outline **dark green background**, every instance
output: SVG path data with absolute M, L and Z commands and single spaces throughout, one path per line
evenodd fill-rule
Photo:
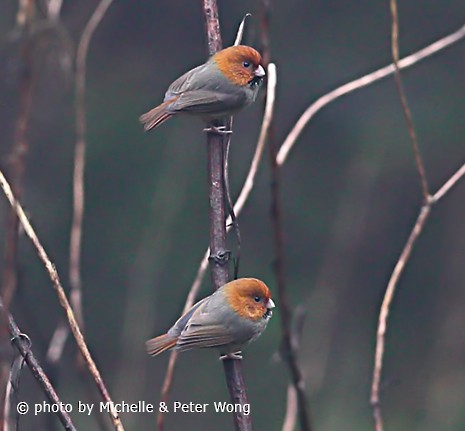
M 88 146 L 82 267 L 85 322 L 88 342 L 114 400 L 157 402 L 169 355 L 151 358 L 144 353 L 144 340 L 167 329 L 179 314 L 208 241 L 208 213 L 205 137 L 198 119 L 177 118 L 146 135 L 136 118 L 162 99 L 165 89 L 178 75 L 205 60 L 206 46 L 201 1 L 141 1 L 115 0 L 92 39 L 88 58 L 87 91 Z M 387 282 L 420 208 L 421 194 L 409 136 L 392 77 L 337 100 L 318 114 L 302 134 L 282 170 L 286 274 L 291 306 L 303 305 L 307 312 L 299 359 L 305 378 L 316 431 L 373 429 L 369 398 L 378 310 Z M 457 431 L 465 426 L 465 286 L 465 185 L 463 180 L 435 209 L 401 279 L 391 312 L 381 396 L 387 430 Z M 278 69 L 275 138 L 279 145 L 305 108 L 318 97 L 344 83 L 391 62 L 389 1 L 289 1 L 272 1 L 271 56 Z M 68 289 L 67 279 L 74 137 L 73 77 L 62 33 L 52 29 L 36 36 L 34 56 L 38 79 L 33 105 L 23 204 Z M 465 161 L 465 51 L 463 41 L 402 73 L 432 192 L 436 190 Z M 274 358 L 280 342 L 279 305 L 263 337 L 245 350 L 244 370 L 256 430 L 280 431 L 285 411 L 287 369 Z M 20 284 L 12 309 L 22 330 L 32 338 L 35 353 L 43 360 L 52 333 L 63 314 L 43 268 L 25 236 L 20 237 Z M 273 247 L 270 214 L 270 176 L 266 154 L 251 198 L 240 217 L 243 242 L 241 276 L 259 276 L 276 292 L 272 269 Z M 462 0 L 432 1 L 399 0 L 401 55 L 406 55 L 451 32 L 465 23 L 465 5 Z M 21 69 L 14 30 L 16 1 L 0 2 L 0 166 L 7 171 L 18 108 L 18 76 Z M 222 367 L 213 351 L 183 353 L 178 362 L 172 399 L 208 403 L 228 399 Z M 235 117 L 230 173 L 233 195 L 237 196 L 249 166 L 261 124 L 262 101 Z M 219 1 L 223 44 L 232 44 L 239 21 L 247 11 L 255 15 L 247 24 L 245 42 L 259 48 L 257 1 Z M 74 365 L 75 349 L 71 341 L 59 368 L 52 372 L 61 398 L 76 408 L 77 400 L 91 402 Z M 211 408 L 207 414 L 170 414 L 166 429 L 232 429 L 231 416 L 215 414 Z M 65 0 L 61 18 L 74 46 L 97 2 Z M 123 414 L 126 430 L 155 429 L 155 414 Z M 44 397 L 26 370 L 21 383 L 20 399 L 39 403 Z M 22 418 L 23 429 L 52 429 L 45 417 L 28 415 Z M 72 414 L 79 429 L 99 429 L 94 417 Z M 0 199 L 1 226 L 5 226 L 6 200 Z M 202 297 L 210 292 L 208 276 L 202 290 Z

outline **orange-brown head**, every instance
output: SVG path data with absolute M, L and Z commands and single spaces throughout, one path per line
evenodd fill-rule
M 256 50 L 248 46 L 240 45 L 226 48 L 216 53 L 211 59 L 218 67 L 221 72 L 235 85 L 244 86 L 255 83 L 259 84 L 265 75 L 265 72 L 261 64 L 261 56 Z
M 269 318 L 272 314 L 272 309 L 276 306 L 271 298 L 271 292 L 264 282 L 254 278 L 242 278 L 230 282 L 223 286 L 224 292 L 227 300 L 233 310 L 240 316 L 253 321 L 257 321 L 264 318 Z

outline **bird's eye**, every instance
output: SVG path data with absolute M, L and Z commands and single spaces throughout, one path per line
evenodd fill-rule
M 250 62 L 246 61 L 244 61 L 243 64 L 244 67 L 246 68 L 250 67 Z
M 259 301 L 260 303 L 261 298 L 258 296 L 254 296 L 254 301 L 258 303 Z

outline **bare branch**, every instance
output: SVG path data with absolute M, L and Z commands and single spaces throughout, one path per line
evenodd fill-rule
M 390 4 L 392 21 L 391 48 L 395 71 L 394 70 L 394 75 L 396 86 L 401 102 L 414 153 L 415 160 L 420 180 L 424 202 L 428 201 L 430 194 L 424 166 L 419 149 L 418 141 L 413 123 L 412 115 L 408 103 L 406 95 L 404 90 L 399 67 L 399 31 L 397 7 L 396 0 L 390 0 Z
M 289 153 L 296 143 L 300 135 L 311 119 L 323 108 L 335 100 L 343 96 L 373 83 L 394 73 L 395 69 L 394 65 L 391 64 L 382 68 L 356 79 L 337 88 L 322 96 L 309 106 L 300 117 L 286 138 L 279 151 L 277 157 L 277 161 L 278 165 L 282 165 L 286 160 Z M 405 69 L 430 56 L 450 46 L 465 37 L 465 25 L 454 32 L 418 51 L 398 61 L 398 69 Z
M 375 359 L 370 401 L 372 405 L 375 422 L 375 427 L 376 431 L 383 431 L 380 403 L 379 390 L 380 385 L 385 345 L 385 336 L 391 303 L 392 303 L 398 282 L 409 259 L 413 248 L 424 227 L 426 221 L 431 212 L 431 204 L 428 203 L 422 207 L 415 224 L 396 264 L 389 281 L 383 300 L 380 311 L 377 333 Z
M 73 184 L 73 217 L 70 242 L 70 271 L 69 275 L 70 279 L 71 291 L 70 295 L 72 305 L 81 326 L 83 322 L 81 298 L 82 284 L 80 270 L 82 227 L 84 212 L 84 178 L 86 143 L 86 131 L 87 127 L 86 118 L 85 93 L 86 79 L 86 64 L 89 45 L 93 35 L 113 0 L 101 0 L 88 22 L 81 36 L 76 55 L 76 81 L 75 85 L 76 107 L 76 137 Z
M 386 290 L 380 310 L 377 333 L 374 366 L 372 382 L 370 402 L 373 408 L 373 412 L 376 431 L 383 431 L 383 424 L 380 403 L 380 388 L 385 346 L 385 337 L 390 309 L 399 280 L 410 257 L 413 248 L 418 238 L 422 232 L 434 204 L 440 201 L 451 189 L 461 179 L 465 176 L 465 163 L 451 176 L 437 192 L 424 203 L 410 234 L 392 273 Z
M 432 197 L 432 203 L 436 203 L 437 202 L 441 199 L 449 192 L 452 187 L 456 185 L 459 180 L 465 175 L 465 164 L 463 164 L 444 184 Z
M 7 180 L 0 169 L 0 185 L 4 192 L 10 204 L 15 210 L 19 218 L 21 224 L 26 234 L 32 242 L 40 259 L 44 265 L 47 272 L 52 282 L 54 288 L 58 296 L 59 301 L 64 310 L 72 332 L 89 370 L 104 400 L 110 403 L 111 408 L 110 417 L 116 430 L 119 431 L 124 431 L 122 423 L 110 397 L 107 389 L 102 379 L 99 371 L 90 353 L 73 311 L 69 303 L 63 288 L 56 268 L 48 256 L 27 217 L 22 207 L 16 199 Z

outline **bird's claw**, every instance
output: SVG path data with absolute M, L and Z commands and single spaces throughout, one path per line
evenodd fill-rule
M 224 135 L 228 135 L 233 133 L 233 131 L 231 130 L 226 129 L 226 126 L 210 126 L 203 129 L 206 133 L 215 134 L 223 136 Z
M 219 360 L 233 359 L 234 360 L 243 360 L 242 351 L 237 351 L 237 352 L 225 354 L 220 356 Z

